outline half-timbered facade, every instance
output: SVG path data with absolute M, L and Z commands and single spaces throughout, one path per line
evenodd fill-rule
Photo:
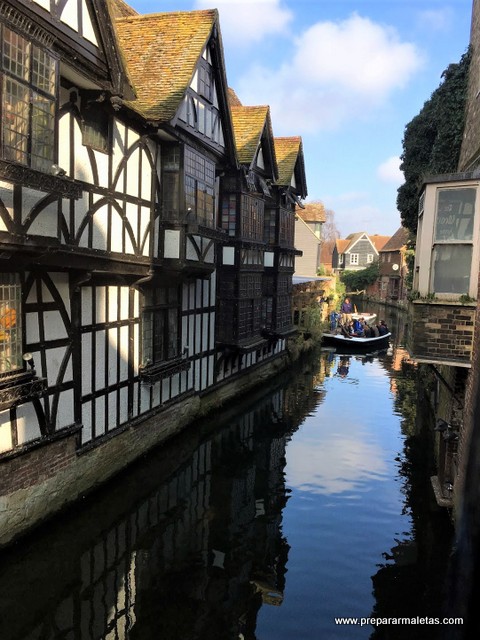
M 282 228 L 280 209 L 306 192 L 300 144 L 291 184 L 272 192 L 278 174 L 268 108 L 263 109 L 259 123 L 250 123 L 259 140 L 249 161 L 239 160 L 233 130 L 217 10 L 139 15 L 121 0 L 78 0 L 67 2 L 1 0 L 0 5 L 1 70 L 0 185 L 0 471 L 7 507 L 0 523 L 0 542 L 16 535 L 36 492 L 56 498 L 43 500 L 43 512 L 31 515 L 32 523 L 116 472 L 130 461 L 193 419 L 199 410 L 200 397 L 285 353 L 285 339 L 261 334 L 262 329 L 288 330 L 289 281 L 294 240 Z M 264 241 L 266 199 L 278 226 L 271 240 Z M 265 275 L 265 242 L 273 247 L 268 282 Z M 248 346 L 229 359 L 224 345 Z M 238 315 L 226 321 L 229 307 Z

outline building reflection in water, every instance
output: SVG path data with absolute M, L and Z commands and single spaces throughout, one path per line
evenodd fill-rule
M 171 640 L 254 638 L 257 613 L 262 604 L 277 605 L 282 603 L 289 546 L 282 534 L 282 511 L 288 497 L 284 479 L 285 453 L 288 441 L 306 414 L 321 398 L 318 366 L 306 365 L 306 372 L 297 372 L 294 384 L 274 391 L 250 407 L 237 407 L 222 427 L 206 422 L 198 425 L 188 434 L 183 434 L 161 450 L 149 456 L 78 506 L 4 552 L 0 562 L 0 637 L 10 640 L 31 640 L 43 638 L 90 639 L 103 638 L 141 640 L 164 638 Z
M 314 354 L 269 394 L 231 408 L 230 414 L 200 423 L 130 468 L 113 482 L 0 555 L 0 639 L 5 640 L 100 640 L 151 640 L 158 637 L 167 640 L 254 640 L 259 610 L 263 606 L 277 606 L 283 603 L 289 546 L 282 532 L 282 513 L 290 494 L 285 485 L 286 448 L 294 432 L 325 400 L 326 379 L 344 384 L 337 372 L 341 360 L 337 353 Z M 372 577 L 375 600 L 373 616 L 428 615 L 440 598 L 441 580 L 430 576 L 441 576 L 448 552 L 450 530 L 445 527 L 445 513 L 431 512 L 429 461 L 425 462 L 428 434 L 415 414 L 415 368 L 397 346 L 379 358 L 390 381 L 395 411 L 402 415 L 402 450 L 397 454 L 405 511 L 410 514 L 411 530 L 392 538 Z M 368 355 L 361 363 L 371 367 Z M 348 362 L 353 370 L 357 355 Z M 383 637 L 379 628 L 372 637 Z M 411 625 L 402 630 L 412 633 Z

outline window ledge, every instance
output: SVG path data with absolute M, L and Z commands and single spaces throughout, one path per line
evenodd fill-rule
M 32 399 L 41 397 L 45 392 L 47 388 L 47 382 L 46 378 L 39 378 L 30 373 L 22 373 L 6 378 L 0 379 L 0 411 L 16 406 Z
M 183 358 L 176 358 L 176 359 L 158 364 L 152 365 L 147 365 L 141 368 L 139 374 L 142 383 L 149 385 L 152 385 L 159 381 L 183 371 L 190 370 L 191 362 Z
M 53 175 L 36 170 L 20 164 L 7 161 L 0 159 L 0 178 L 35 189 L 50 193 L 54 193 L 66 198 L 70 197 L 76 199 L 81 197 L 83 190 L 82 186 L 77 182 L 67 177 L 62 177 Z

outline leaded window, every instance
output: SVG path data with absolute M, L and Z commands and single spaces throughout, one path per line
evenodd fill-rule
M 5 26 L 0 24 L 0 30 L 2 47 L 1 54 L 2 95 L 1 106 L 1 145 L 3 158 L 43 171 L 49 172 L 54 161 L 55 141 L 55 107 L 57 76 L 57 60 L 39 47 Z
M 143 339 L 143 366 L 149 366 L 159 364 L 175 358 L 179 356 L 179 291 L 177 286 L 164 286 L 147 290 L 145 294 L 142 319 L 143 327 L 142 335 Z
M 0 374 L 3 374 L 16 371 L 23 369 L 22 349 L 21 302 L 21 285 L 19 275 L 14 273 L 4 273 L 0 275 Z
M 215 204 L 214 200 L 215 188 L 215 164 L 202 155 L 189 147 L 185 147 L 185 202 L 187 210 L 189 210 L 190 216 L 200 224 L 211 227 L 215 225 Z

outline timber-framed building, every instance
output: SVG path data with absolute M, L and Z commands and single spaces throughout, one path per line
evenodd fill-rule
M 0 483 L 1 492 L 0 543 L 5 543 L 126 466 L 151 447 L 190 423 L 207 406 L 212 393 L 224 400 L 285 366 L 287 339 L 292 332 L 291 279 L 295 252 L 293 238 L 295 204 L 307 195 L 302 145 L 298 137 L 275 143 L 268 107 L 231 107 L 217 10 L 140 15 L 121 0 L 80 0 L 67 2 L 0 0 L 1 71 L 0 182 Z M 246 148 L 241 139 L 249 126 L 251 144 Z M 248 115 L 242 126 L 236 110 Z

